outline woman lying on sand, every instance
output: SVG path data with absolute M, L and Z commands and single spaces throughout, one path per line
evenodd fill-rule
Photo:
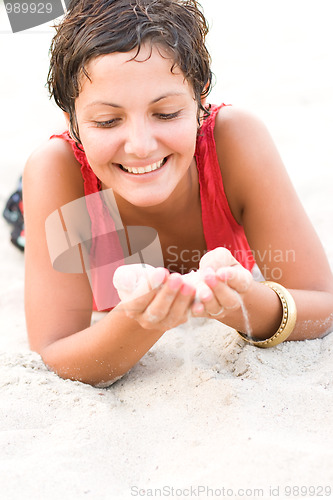
M 333 277 L 321 244 L 295 193 L 279 155 L 266 128 L 257 118 L 231 106 L 207 104 L 206 99 L 211 86 L 210 58 L 205 46 L 206 22 L 195 0 L 77 0 L 71 2 L 68 12 L 59 25 L 51 47 L 51 59 L 48 83 L 51 94 L 68 119 L 69 131 L 53 137 L 30 156 L 24 172 L 23 188 L 26 235 L 26 319 L 31 348 L 40 353 L 46 365 L 60 376 L 95 385 L 112 382 L 135 365 L 166 331 L 187 321 L 188 316 L 212 318 L 236 329 L 244 340 L 260 347 L 271 347 L 285 340 L 299 340 L 320 337 L 328 333 L 333 327 Z M 138 227 L 152 228 L 157 233 L 163 259 L 162 265 L 119 268 L 114 279 L 122 300 L 92 326 L 91 321 L 95 291 L 88 271 L 59 272 L 52 264 L 52 240 L 45 230 L 45 223 L 51 214 L 63 214 L 62 207 L 102 192 L 111 192 L 123 228 Z M 112 212 L 106 200 L 100 211 L 88 207 L 92 236 L 88 252 L 97 244 L 93 242 L 96 226 Z M 94 257 L 103 258 L 111 249 L 100 240 Z M 251 272 L 256 261 L 266 282 L 255 281 Z M 199 268 L 194 280 L 182 277 L 191 270 Z M 62 229 L 69 234 L 68 222 L 61 218 Z

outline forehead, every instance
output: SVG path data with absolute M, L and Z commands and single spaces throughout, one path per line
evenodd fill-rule
M 83 76 L 81 80 L 81 86 L 80 93 L 84 94 L 108 88 L 117 89 L 121 94 L 123 88 L 135 88 L 138 93 L 143 86 L 148 90 L 155 86 L 157 91 L 159 87 L 182 87 L 192 93 L 191 86 L 184 76 L 180 68 L 176 65 L 172 54 L 164 48 L 156 45 L 151 46 L 147 44 L 141 47 L 139 53 L 136 47 L 134 50 L 125 53 L 117 52 L 100 56 L 89 61 L 86 68 L 89 78 Z

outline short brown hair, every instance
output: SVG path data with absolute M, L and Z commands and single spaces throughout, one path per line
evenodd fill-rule
M 171 69 L 178 66 L 192 86 L 199 110 L 208 111 L 202 106 L 201 98 L 207 96 L 211 88 L 211 81 L 210 56 L 205 45 L 205 38 L 208 32 L 208 25 L 197 0 L 72 0 L 66 15 L 58 26 L 50 48 L 51 58 L 47 83 L 50 95 L 61 109 L 69 113 L 71 133 L 77 142 L 80 142 L 79 133 L 75 111 L 75 101 L 80 91 L 80 80 L 83 74 L 89 78 L 85 67 L 90 60 L 99 56 L 116 52 L 128 52 L 136 48 L 138 54 L 143 43 L 148 42 L 164 46 L 172 53 L 174 62 Z

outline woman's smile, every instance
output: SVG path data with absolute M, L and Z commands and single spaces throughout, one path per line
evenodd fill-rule
M 161 160 L 153 162 L 145 166 L 138 165 L 138 164 L 133 165 L 115 164 L 118 166 L 124 171 L 131 174 L 140 175 L 150 173 L 157 170 L 161 169 L 166 163 L 167 162 L 169 157 L 166 157 Z

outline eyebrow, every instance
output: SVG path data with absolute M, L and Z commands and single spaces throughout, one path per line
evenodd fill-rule
M 186 95 L 185 92 L 170 92 L 170 93 L 160 96 L 153 100 L 150 104 L 154 104 L 162 100 L 166 99 L 170 97 L 178 96 L 182 96 Z M 116 108 L 120 108 L 124 107 L 120 105 L 115 103 L 110 102 L 98 101 L 93 101 L 93 102 L 86 105 L 85 108 L 88 108 L 97 105 L 101 105 L 108 106 Z

